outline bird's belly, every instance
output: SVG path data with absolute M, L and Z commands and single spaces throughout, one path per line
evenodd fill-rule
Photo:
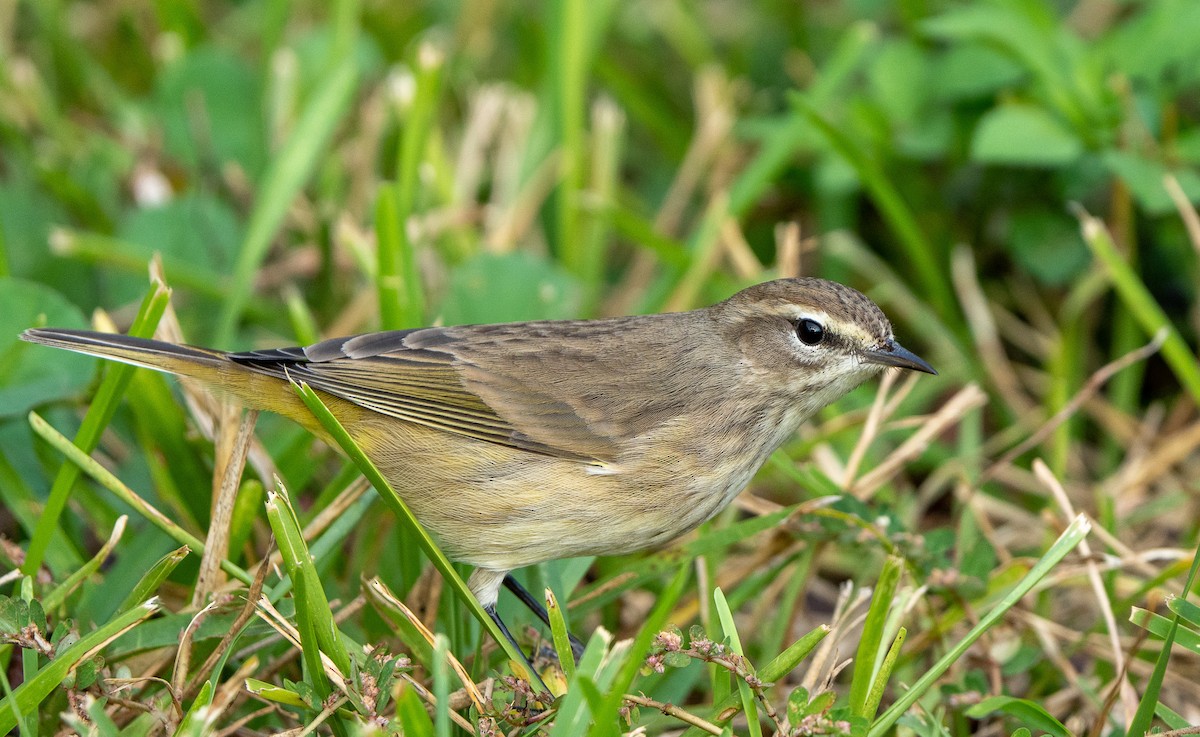
M 440 432 L 405 423 L 377 422 L 355 429 L 362 446 L 394 488 L 452 559 L 501 571 L 552 559 L 588 555 L 621 554 L 661 545 L 710 519 L 747 484 L 758 466 L 715 471 L 710 468 L 695 469 L 691 463 L 657 462 L 597 471 L 597 467 Z

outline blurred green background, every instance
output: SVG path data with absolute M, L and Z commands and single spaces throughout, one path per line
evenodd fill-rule
M 596 316 L 700 307 L 753 282 L 796 273 L 838 279 L 868 292 L 893 319 L 899 339 L 943 372 L 906 395 L 901 415 L 929 416 L 964 385 L 983 387 L 987 407 L 964 410 L 871 499 L 843 501 L 847 515 L 894 520 L 886 535 L 912 557 L 921 576 L 955 567 L 948 620 L 989 591 L 1013 556 L 1041 554 L 1050 533 L 1019 534 L 1058 508 L 1028 471 L 1034 457 L 1079 489 L 1076 502 L 1128 548 L 1106 547 L 1113 556 L 1156 546 L 1194 549 L 1197 531 L 1197 416 L 1200 255 L 1200 4 L 1192 0 L 874 0 L 458 2 L 294 1 L 0 2 L 0 533 L 25 545 L 33 534 L 60 459 L 32 436 L 24 414 L 37 406 L 59 428 L 75 428 L 96 375 L 95 362 L 18 343 L 17 333 L 32 325 L 85 326 L 96 309 L 125 330 L 147 290 L 147 262 L 158 253 L 186 340 L 227 349 L 312 342 L 322 336 L 419 325 Z M 158 377 L 139 372 L 102 448 L 121 476 L 202 536 L 209 514 L 210 454 Z M 851 455 L 871 392 L 863 389 L 832 408 L 760 477 L 755 490 L 784 504 L 844 490 L 827 460 Z M 309 516 L 340 492 L 339 479 L 303 433 L 265 417 L 259 433 Z M 362 571 L 409 591 L 421 570 L 418 555 L 391 531 L 324 563 L 330 593 L 353 597 Z M 62 577 L 89 556 L 125 507 L 80 484 L 46 556 L 51 574 Z M 125 550 L 108 583 L 71 599 L 76 619 L 104 622 L 143 570 L 174 544 L 149 528 L 143 545 Z M 1026 630 L 1001 665 L 1025 679 L 1017 692 L 1039 700 L 1070 686 L 1072 679 Z M 1082 669 L 1088 695 L 1072 728 L 1120 721 L 1103 702 L 1119 658 L 1088 655 Z M 1083 406 L 1068 403 L 1100 366 L 1137 348 L 1164 325 L 1172 330 L 1165 353 L 1122 370 Z M 1105 578 L 1121 622 L 1161 586 L 1178 593 L 1178 565 L 1133 581 Z M 798 581 L 875 575 L 884 553 L 871 545 L 869 575 L 856 549 L 805 562 Z M 755 611 L 766 638 L 746 648 L 767 658 L 788 643 L 800 582 L 781 616 Z M 260 488 L 245 501 L 234 540 L 264 539 Z M 1119 495 L 1133 449 L 1159 461 L 1130 499 Z M 587 562 L 533 571 L 569 596 Z M 897 426 L 850 466 L 873 467 L 906 439 Z M 611 599 L 586 611 L 620 633 L 632 626 Z M 992 670 L 962 672 L 950 691 L 988 692 Z M 975 498 L 1013 512 L 980 531 Z M 1066 407 L 1074 414 L 1024 448 L 1018 444 Z M 805 533 L 857 546 L 853 526 Z M 1038 613 L 1052 618 L 1081 605 L 1044 597 Z M 753 602 L 771 583 L 755 578 L 734 603 Z M 587 580 L 604 581 L 625 566 L 600 563 Z M 352 626 L 372 637 L 389 629 L 370 617 Z M 667 689 L 679 700 L 701 688 L 694 678 Z M 1080 231 L 1088 212 L 1112 239 Z M 935 638 L 920 641 L 909 667 L 918 668 Z M 959 734 L 971 729 L 960 710 L 945 720 Z M 1153 452 L 1173 436 L 1184 438 L 1164 457 Z M 185 591 L 194 561 L 172 578 Z M 663 586 L 652 573 L 628 588 Z M 1098 635 L 1100 623 L 1070 623 Z

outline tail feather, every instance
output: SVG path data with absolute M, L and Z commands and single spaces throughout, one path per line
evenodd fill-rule
M 211 379 L 213 370 L 222 369 L 228 362 L 222 352 L 125 335 L 84 330 L 60 328 L 32 328 L 23 332 L 20 337 L 25 341 L 86 354 L 170 373 Z
M 236 398 L 249 407 L 276 412 L 297 422 L 312 432 L 328 440 L 327 434 L 295 393 L 286 378 L 273 376 L 229 359 L 229 354 L 220 351 L 124 335 L 63 328 L 32 328 L 19 336 L 26 341 L 144 367 L 197 380 L 220 393 Z M 332 408 L 336 407 L 342 422 L 374 415 L 369 411 L 331 395 L 324 395 L 323 400 Z

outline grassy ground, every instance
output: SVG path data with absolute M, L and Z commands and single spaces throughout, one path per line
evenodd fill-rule
M 4 587 L 0 603 L 0 733 L 53 734 L 64 727 L 102 735 L 323 733 L 488 734 L 877 734 L 1136 734 L 1200 724 L 1200 611 L 1190 597 L 1200 517 L 1200 297 L 1200 96 L 1199 5 L 1192 1 L 771 2 L 335 3 L 273 1 L 138 3 L 0 0 L 0 556 Z M 558 561 L 520 574 L 531 591 L 552 590 L 565 625 L 592 638 L 580 663 L 509 597 L 500 606 L 559 699 L 534 696 L 474 616 L 451 567 L 424 552 L 405 519 L 338 454 L 276 417 L 262 416 L 249 436 L 235 411 L 168 379 L 17 343 L 19 330 L 39 324 L 112 327 L 230 348 L 277 346 L 379 328 L 660 311 L 704 305 L 755 281 L 796 273 L 829 276 L 863 289 L 889 312 L 900 339 L 943 373 L 869 385 L 824 412 L 783 448 L 728 511 L 664 551 L 618 559 Z

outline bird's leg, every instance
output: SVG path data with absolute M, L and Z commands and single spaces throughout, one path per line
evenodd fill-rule
M 551 626 L 549 616 L 543 604 L 518 582 L 511 574 L 507 574 L 502 583 L 547 626 Z M 578 662 L 582 657 L 585 647 L 581 640 L 568 631 L 568 636 L 574 658 Z
M 517 642 L 505 624 L 496 611 L 495 605 L 483 607 L 490 617 L 497 626 L 508 641 L 521 656 L 532 678 L 541 690 L 551 693 L 549 689 L 539 675 L 531 660 Z

